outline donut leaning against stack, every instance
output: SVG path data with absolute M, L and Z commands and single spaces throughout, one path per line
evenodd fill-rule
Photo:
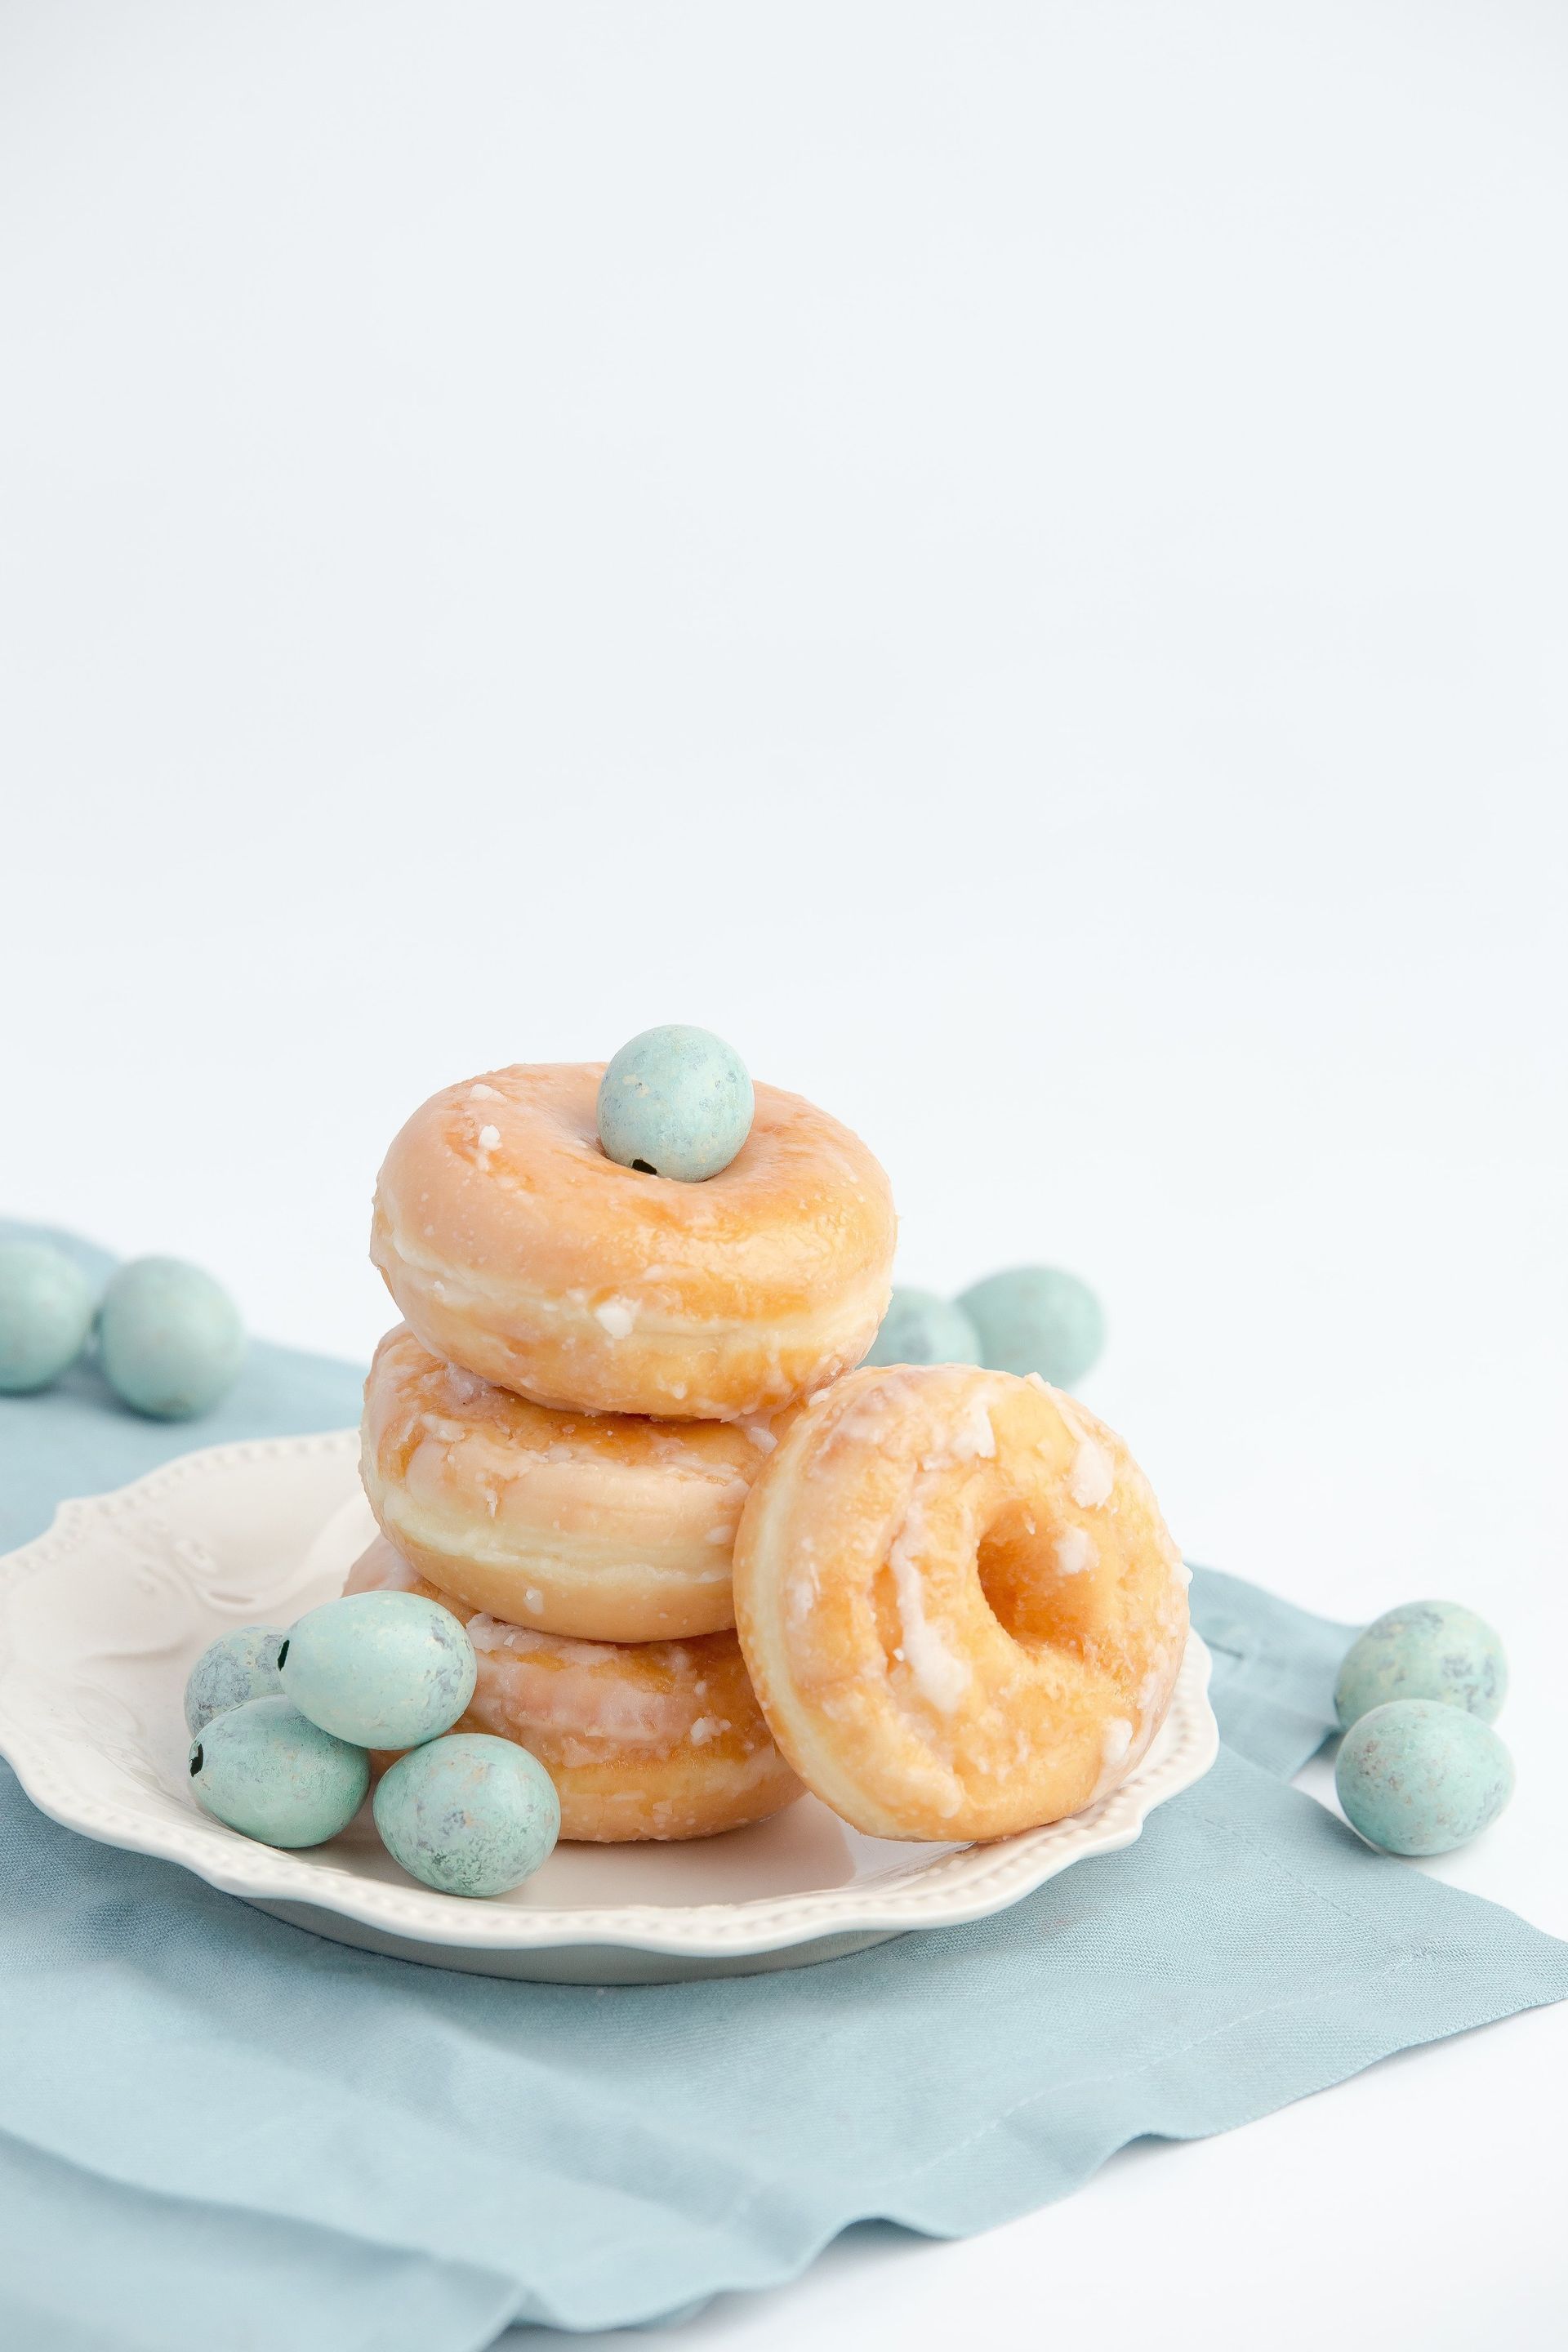
M 697 1837 L 766 1818 L 801 1792 L 756 1701 L 734 1630 L 731 1556 L 748 1491 L 806 1400 L 861 1360 L 889 1301 L 895 1223 L 887 1177 L 858 1138 L 801 1097 L 751 1083 L 734 1055 L 701 1032 L 647 1032 L 609 1065 L 521 1066 L 447 1087 L 416 1111 L 394 1140 L 376 1187 L 371 1253 L 405 1320 L 379 1346 L 366 1387 L 361 1470 L 382 1538 L 352 1570 L 349 1590 L 409 1588 L 444 1604 L 468 1626 L 480 1671 L 461 1729 L 500 1733 L 537 1754 L 558 1786 L 563 1837 L 603 1842 Z M 712 1171 L 660 1174 L 659 1161 Z
M 784 1752 L 814 1791 L 861 1832 L 882 1838 L 988 1840 L 1066 1817 L 1109 1795 L 1144 1756 L 1170 1706 L 1188 1632 L 1187 1574 L 1145 1478 L 1119 1438 L 1077 1402 L 1040 1380 L 954 1364 L 861 1369 L 803 1411 L 755 1484 L 742 1517 L 733 1567 L 740 1636 L 760 1703 Z

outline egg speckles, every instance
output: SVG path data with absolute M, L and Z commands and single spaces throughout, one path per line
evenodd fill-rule
M 689 1182 L 701 1181 L 719 1173 L 737 1157 L 751 1129 L 754 1110 L 753 1086 L 744 1064 L 731 1047 L 705 1030 L 677 1024 L 647 1030 L 623 1045 L 606 1067 L 598 1088 L 596 1112 L 599 1139 L 607 1158 L 645 1173 Z
M 1376 1706 L 1355 1724 L 1342 1743 L 1336 1768 L 1336 1790 L 1346 1817 L 1365 1840 L 1393 1853 L 1409 1856 L 1438 1855 L 1464 1844 L 1488 1827 L 1502 1811 L 1513 1791 L 1513 1767 L 1508 1749 L 1491 1727 L 1461 1708 L 1433 1700 L 1400 1700 Z
M 1341 1726 L 1347 1728 L 1373 1708 L 1396 1700 L 1429 1700 L 1463 1710 L 1490 1724 L 1500 1713 L 1507 1689 L 1507 1664 L 1501 1643 L 1492 1628 L 1470 1610 L 1445 1601 L 1419 1601 L 1385 1612 L 1356 1639 L 1344 1658 L 1335 1686 L 1335 1706 Z
M 279 1848 L 297 1849 L 320 1844 L 345 1829 L 362 1804 L 369 1784 L 369 1759 L 360 1748 L 332 1737 L 302 1715 L 284 1696 L 258 1697 L 213 1717 L 192 1744 L 187 1762 L 191 1785 L 203 1806 L 217 1819 L 246 1836 Z
M 202 1654 L 187 1680 L 184 1696 L 184 1714 L 188 1730 L 195 1736 L 216 1716 L 259 1696 L 281 1695 L 282 1685 L 278 1667 L 279 1654 L 287 1637 L 283 1629 L 263 1625 L 242 1627 L 219 1637 Z
M 359 1592 L 331 1601 L 309 1612 L 291 1628 L 279 1662 L 284 1690 L 299 1709 L 324 1729 L 360 1747 L 385 1749 L 411 1748 L 445 1731 L 460 1717 L 473 1693 L 477 1669 L 472 1647 L 463 1625 L 447 1610 L 417 1594 L 395 1591 Z
M 390 1853 L 410 1874 L 440 1892 L 476 1898 L 505 1894 L 533 1874 L 551 1853 L 560 1833 L 560 1804 L 553 1784 L 539 1759 L 510 1740 L 483 1734 L 461 1734 L 436 1739 L 401 1758 L 385 1774 L 376 1790 L 374 1810 L 376 1825 Z

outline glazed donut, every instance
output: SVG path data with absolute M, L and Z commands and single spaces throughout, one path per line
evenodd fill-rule
M 366 1493 L 382 1532 L 425 1577 L 475 1609 L 542 1631 L 617 1643 L 689 1637 L 733 1626 L 731 1565 L 735 1528 L 752 1478 L 797 1408 L 746 1423 L 671 1423 L 628 1416 L 571 1414 L 534 1404 L 435 1358 L 405 1326 L 382 1339 L 365 1384 L 361 1468 Z
M 752 1129 L 736 1158 L 713 1178 L 688 1184 L 613 1162 L 597 1142 L 595 1100 L 601 1064 L 505 1068 L 445 1089 L 418 1109 L 394 1139 L 378 1179 L 370 1252 L 406 1322 L 435 1354 L 537 1402 L 563 1409 L 725 1421 L 769 1412 L 836 1378 L 868 1348 L 889 1297 L 895 1223 L 888 1181 L 874 1158 L 851 1132 L 800 1097 L 758 1085 Z
M 563 1839 L 595 1843 L 693 1839 L 752 1823 L 773 1814 L 802 1793 L 799 1782 L 778 1751 L 756 1702 L 733 1631 L 716 1633 L 689 1641 L 617 1645 L 545 1634 L 468 1610 L 425 1580 L 380 1538 L 351 1569 L 344 1591 L 404 1588 L 445 1605 L 466 1624 L 479 1664 L 475 1692 L 455 1730 L 486 1732 L 514 1740 L 543 1762 L 561 1798 Z
M 1165 1715 L 1186 1640 L 1186 1574 L 1145 1480 L 1120 1441 L 1080 1405 L 1040 1381 L 962 1365 L 863 1369 L 802 1412 L 753 1484 L 736 1539 L 734 1578 L 738 1633 L 774 1739 L 809 1788 L 858 1830 L 889 1839 L 987 1840 L 1062 1818 L 1110 1793 L 1141 1759 Z

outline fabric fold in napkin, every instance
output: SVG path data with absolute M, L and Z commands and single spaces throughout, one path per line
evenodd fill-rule
M 1505 1912 L 1369 1851 L 1328 1811 L 1283 1783 L 1330 1729 L 1331 1677 L 1350 1633 L 1228 1577 L 1195 1571 L 1193 1612 L 1215 1654 L 1215 1701 L 1226 1744 L 1208 1778 L 1152 1816 L 1132 1848 L 1077 1865 L 1003 1915 L 814 1968 L 694 1984 L 608 1990 L 510 1983 L 416 1967 L 338 1947 L 268 1918 L 170 1865 L 89 1843 L 42 1819 L 0 1767 L 0 2340 L 37 2352 L 161 2352 L 186 2339 L 218 2352 L 481 2352 L 513 2319 L 584 2329 L 656 2320 L 726 2289 L 763 2287 L 795 2275 L 841 2229 L 871 2217 L 943 2237 L 978 2231 L 1068 2192 L 1133 2137 L 1194 2137 L 1246 2122 L 1402 2049 L 1568 1994 L 1568 1948 Z M 0 1400 L 0 1487 L 16 1543 L 46 1525 L 58 1495 L 118 1482 L 192 1444 L 237 1433 L 231 1400 L 223 1424 L 117 1431 L 88 1377 L 47 1400 Z M 357 1413 L 357 1371 L 258 1347 L 245 1379 L 248 1433 L 346 1423 Z

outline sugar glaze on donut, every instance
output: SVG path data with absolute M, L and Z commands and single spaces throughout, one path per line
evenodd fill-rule
M 366 1380 L 361 1474 L 376 1521 L 402 1555 L 441 1589 L 476 1608 L 534 1629 L 598 1641 L 637 1642 L 705 1634 L 734 1624 L 731 1568 L 735 1528 L 752 1481 L 796 1409 L 743 1423 L 665 1422 L 629 1416 L 571 1413 L 534 1404 L 435 1358 L 405 1326 L 382 1339 Z
M 797 1096 L 757 1085 L 752 1129 L 736 1158 L 710 1180 L 690 1184 L 626 1168 L 606 1158 L 597 1140 L 595 1103 L 602 1065 L 539 1065 L 501 1069 L 444 1089 L 415 1113 L 394 1140 L 378 1180 L 370 1252 L 408 1325 L 435 1354 L 544 1405 L 669 1418 L 731 1420 L 772 1411 L 833 1380 L 865 1354 L 888 1304 L 896 1224 L 887 1179 L 872 1154 L 846 1128 Z
M 778 1744 L 809 1788 L 861 1832 L 890 1839 L 989 1839 L 1066 1817 L 1110 1792 L 1143 1756 L 1169 1706 L 1187 1633 L 1186 1574 L 1142 1475 L 1120 1440 L 1079 1404 L 1039 1381 L 960 1366 L 907 1366 L 857 1371 L 804 1410 L 758 1476 L 741 1520 L 734 1570 L 738 1632 L 756 1691 Z
M 593 1843 L 684 1840 L 710 1835 L 768 1818 L 802 1793 L 798 1780 L 778 1751 L 757 1704 L 733 1631 L 690 1640 L 620 1645 L 542 1633 L 468 1610 L 422 1577 L 380 1538 L 352 1568 L 344 1590 L 405 1589 L 437 1601 L 466 1623 L 476 1654 L 479 1678 L 468 1710 L 454 1729 L 486 1732 L 514 1740 L 535 1755 L 550 1773 L 561 1801 L 563 1839 Z

